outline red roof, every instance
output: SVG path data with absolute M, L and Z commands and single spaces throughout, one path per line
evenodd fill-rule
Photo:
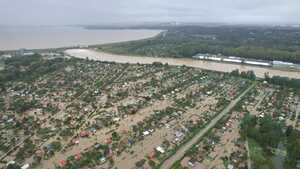
M 87 166 L 85 166 L 81 169 L 91 169 Z
M 61 167 L 64 167 L 67 163 L 67 161 L 65 160 L 60 160 L 59 163 Z
M 106 144 L 111 144 L 112 143 L 112 139 L 111 138 L 107 138 L 109 139 L 106 139 Z
M 156 155 L 156 153 L 157 152 L 153 151 L 149 153 L 148 156 L 150 159 L 154 159 Z
M 80 131 L 80 136 L 83 137 L 89 137 L 90 133 L 87 131 L 82 131 L 81 133 Z
M 80 160 L 81 158 L 81 154 L 79 153 L 78 152 L 75 156 L 76 161 L 77 160 Z
M 43 156 L 44 152 L 41 150 L 37 150 L 36 152 L 36 156 L 41 157 Z

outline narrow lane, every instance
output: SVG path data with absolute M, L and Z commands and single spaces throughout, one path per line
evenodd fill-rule
M 252 169 L 251 165 L 251 161 L 250 152 L 248 140 L 246 140 L 246 144 L 245 142 L 247 153 L 247 165 L 248 169 Z
M 254 83 L 249 87 L 241 94 L 235 100 L 231 101 L 229 105 L 220 113 L 203 129 L 197 134 L 188 142 L 181 147 L 175 154 L 167 159 L 160 168 L 163 169 L 167 169 L 171 168 L 174 163 L 184 157 L 185 152 L 190 149 L 193 145 L 197 143 L 199 139 L 200 139 L 212 128 L 227 114 L 231 111 L 238 102 L 257 84 Z
M 298 101 L 299 102 L 296 108 L 296 113 L 294 122 L 293 127 L 295 128 L 298 122 L 298 120 L 300 112 L 300 98 L 299 96 Z

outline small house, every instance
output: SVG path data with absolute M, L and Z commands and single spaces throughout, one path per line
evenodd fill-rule
M 165 154 L 165 150 L 160 146 L 158 146 L 157 148 L 156 146 L 156 151 L 157 151 L 163 154 L 164 152 Z

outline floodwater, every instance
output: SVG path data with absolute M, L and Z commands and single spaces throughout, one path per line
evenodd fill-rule
M 261 67 L 235 64 L 218 62 L 207 61 L 185 58 L 170 58 L 148 57 L 131 56 L 110 54 L 88 49 L 70 49 L 65 52 L 73 57 L 82 58 L 87 58 L 95 60 L 104 61 L 116 62 L 121 63 L 133 63 L 150 64 L 154 62 L 168 63 L 170 65 L 184 65 L 203 69 L 216 71 L 223 72 L 230 72 L 238 68 L 241 71 L 246 71 L 253 70 L 257 76 L 263 78 L 265 73 L 269 73 L 270 76 L 280 76 L 292 78 L 296 78 L 300 79 L 300 72 L 293 71 L 281 70 L 276 69 L 267 67 Z
M 272 161 L 274 166 L 274 169 L 284 169 L 284 167 L 285 155 L 282 153 L 286 151 L 286 148 L 282 142 L 281 141 L 278 145 L 277 150 L 277 152 L 276 152 L 274 157 L 272 157 Z
M 88 45 L 109 43 L 142 39 L 152 37 L 156 35 L 162 31 L 156 30 L 93 30 L 85 29 L 80 27 L 62 26 L 0 26 L 0 50 L 14 50 L 23 48 L 30 49 L 56 48 L 61 47 L 66 47 L 82 45 Z

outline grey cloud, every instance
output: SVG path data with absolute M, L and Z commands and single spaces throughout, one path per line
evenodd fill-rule
M 151 21 L 176 21 L 199 22 L 212 22 L 245 23 L 262 23 L 266 22 L 273 23 L 297 23 L 300 17 L 300 0 L 111 0 L 107 1 L 101 0 L 0 0 L 0 24 L 21 24 L 29 25 L 33 24 L 37 25 L 62 24 L 96 24 L 105 23 Z

